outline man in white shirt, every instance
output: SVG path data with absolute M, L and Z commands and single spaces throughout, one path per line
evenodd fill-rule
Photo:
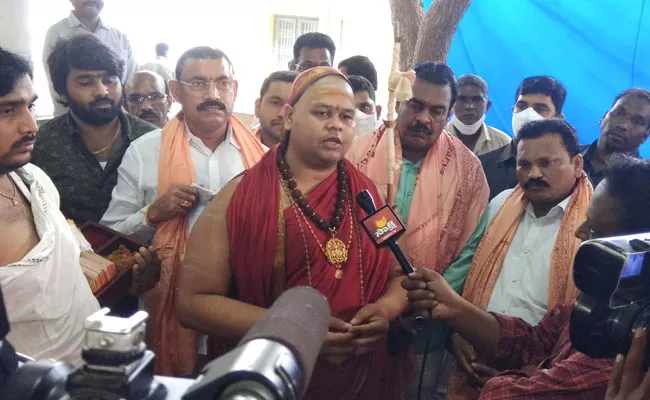
M 17 351 L 38 359 L 53 358 L 76 363 L 80 362 L 85 319 L 100 308 L 93 295 L 79 265 L 80 245 L 65 218 L 59 210 L 59 195 L 53 183 L 41 169 L 29 163 L 38 131 L 34 114 L 34 103 L 37 97 L 32 84 L 33 73 L 29 64 L 18 56 L 0 48 L 0 236 L 2 240 L 0 247 L 0 280 L 11 329 L 8 338 Z M 131 289 L 135 295 L 155 285 L 155 259 L 148 250 L 142 249 L 136 258 L 138 264 L 134 267 L 134 284 Z
M 485 310 L 523 319 L 530 324 L 536 325 L 548 311 L 558 305 L 571 303 L 578 294 L 572 279 L 571 261 L 581 241 L 574 236 L 575 231 L 585 218 L 593 190 L 583 169 L 583 159 L 579 151 L 577 133 L 571 125 L 561 119 L 546 119 L 526 123 L 519 131 L 517 138 L 517 173 L 518 185 L 501 193 L 491 201 L 477 228 L 461 253 L 473 254 L 466 262 L 451 264 L 459 275 L 464 270 L 469 272 L 462 294 L 465 299 Z M 462 337 L 454 334 L 452 341 L 455 354 L 464 363 L 474 352 Z M 452 399 L 470 395 L 463 390 L 472 389 L 452 378 L 448 394 Z
M 152 315 L 151 320 L 155 327 L 149 345 L 156 353 L 156 373 L 165 375 L 184 376 L 193 374 L 196 361 L 196 353 L 193 348 L 198 345 L 196 333 L 180 327 L 176 313 L 175 289 L 188 235 L 198 217 L 214 195 L 234 177 L 259 161 L 266 149 L 244 125 L 232 115 L 238 87 L 231 61 L 222 51 L 208 47 L 197 47 L 189 50 L 180 57 L 176 69 L 177 80 L 169 82 L 171 94 L 182 104 L 183 112 L 168 122 L 163 129 L 148 133 L 131 144 L 118 170 L 118 180 L 109 206 L 100 223 L 129 235 L 134 235 L 164 251 L 158 253 L 162 261 L 161 281 L 154 293 L 145 300 L 145 309 Z
M 43 61 L 50 85 L 50 91 L 54 106 L 54 115 L 58 116 L 66 113 L 66 107 L 58 101 L 58 94 L 52 86 L 48 68 L 47 60 L 55 45 L 59 40 L 66 39 L 78 34 L 92 34 L 114 51 L 125 64 L 124 72 L 121 78 L 123 85 L 137 69 L 137 63 L 134 57 L 129 39 L 126 35 L 117 29 L 104 24 L 99 15 L 104 6 L 104 0 L 70 0 L 74 8 L 68 17 L 63 19 L 50 27 L 47 32 L 43 49 Z
M 453 110 L 453 116 L 446 129 L 457 137 L 471 150 L 478 156 L 508 145 L 512 140 L 506 133 L 485 124 L 485 116 L 491 105 L 488 99 L 488 85 L 480 76 L 467 74 L 458 78 L 457 83 L 459 94 Z
M 167 83 L 174 78 L 174 73 L 173 69 L 169 67 L 168 60 L 168 56 L 169 46 L 165 43 L 158 43 L 155 47 L 156 55 L 156 59 L 152 61 L 140 66 L 138 70 L 146 70 L 153 71 L 157 73 L 164 79 L 165 83 Z

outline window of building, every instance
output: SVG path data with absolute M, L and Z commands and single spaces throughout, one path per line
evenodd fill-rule
M 274 19 L 274 61 L 276 65 L 276 69 L 280 70 L 287 69 L 289 61 L 293 59 L 293 47 L 297 38 L 303 34 L 310 32 L 317 32 L 319 21 L 317 18 L 310 18 L 290 16 L 280 16 L 276 15 Z

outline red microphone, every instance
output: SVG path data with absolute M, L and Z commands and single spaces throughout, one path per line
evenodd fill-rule
M 396 241 L 406 230 L 405 226 L 390 205 L 386 204 L 377 210 L 374 200 L 371 194 L 367 189 L 357 194 L 356 199 L 360 206 L 369 216 L 359 222 L 369 236 L 372 242 L 378 247 L 389 247 L 398 261 L 404 274 L 407 275 L 415 271 Z

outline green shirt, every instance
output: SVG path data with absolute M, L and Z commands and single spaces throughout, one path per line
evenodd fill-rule
M 145 134 L 158 128 L 154 125 L 125 113 L 120 114 L 122 134 L 113 147 L 104 169 L 97 158 L 90 153 L 73 118 L 67 113 L 40 126 L 31 162 L 41 168 L 52 180 L 60 194 L 61 202 L 61 212 L 68 218 L 79 224 L 89 221 L 99 222 L 110 202 L 112 191 L 117 181 L 119 165 L 126 150 L 132 141 Z
M 396 204 L 397 210 L 402 221 L 406 225 L 412 202 L 418 175 L 423 160 L 422 159 L 415 163 L 404 159 L 402 164 L 399 183 L 396 194 Z
M 479 220 L 475 230 L 468 240 L 456 259 L 445 271 L 442 276 L 457 293 L 462 293 L 467 276 L 471 267 L 474 255 L 490 220 L 488 211 L 486 210 Z M 445 323 L 437 321 L 433 321 L 431 328 L 431 336 L 430 352 L 445 346 L 450 331 Z M 415 351 L 420 354 L 424 353 L 424 347 L 426 343 L 426 330 L 415 337 L 414 344 Z

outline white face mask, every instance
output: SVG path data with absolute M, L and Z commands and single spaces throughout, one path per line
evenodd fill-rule
M 378 122 L 376 113 L 368 114 L 364 113 L 357 109 L 355 111 L 356 126 L 355 129 L 355 136 L 363 136 L 369 134 L 373 132 L 377 129 Z
M 513 135 L 516 136 L 521 128 L 527 123 L 532 121 L 541 120 L 545 118 L 540 115 L 531 107 L 529 107 L 522 111 L 513 114 L 512 119 L 512 125 Z
M 469 125 L 465 124 L 457 118 L 454 113 L 450 122 L 460 134 L 465 135 L 474 135 L 481 127 L 485 120 L 485 113 L 476 123 Z

